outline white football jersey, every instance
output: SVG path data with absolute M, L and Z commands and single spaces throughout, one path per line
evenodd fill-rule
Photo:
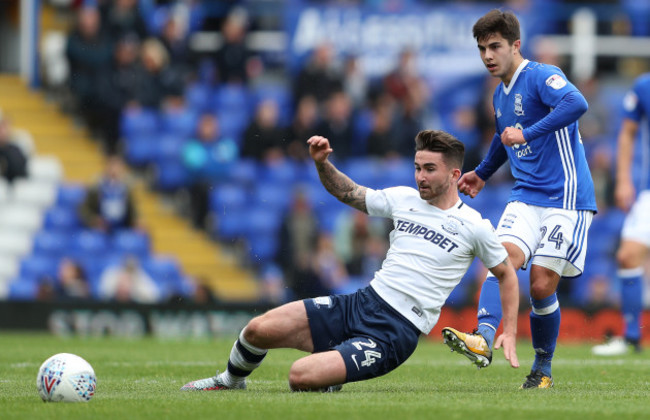
M 507 253 L 496 235 L 490 222 L 460 200 L 451 209 L 443 210 L 421 199 L 418 191 L 409 187 L 396 187 L 380 190 L 367 189 L 366 204 L 369 215 L 393 219 L 394 230 L 390 233 L 390 247 L 381 268 L 370 283 L 374 290 L 388 303 L 427 335 L 437 322 L 443 305 L 453 289 L 460 281 L 476 256 L 490 269 L 506 259 Z

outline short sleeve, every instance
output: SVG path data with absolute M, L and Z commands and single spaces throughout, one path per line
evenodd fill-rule
M 366 192 L 366 205 L 369 216 L 390 217 L 392 213 L 392 207 L 389 199 L 385 190 L 375 190 L 368 188 Z
M 475 231 L 475 254 L 483 263 L 488 269 L 495 267 L 506 259 L 508 255 L 506 250 L 501 243 L 494 229 L 489 220 L 483 219 L 477 227 Z

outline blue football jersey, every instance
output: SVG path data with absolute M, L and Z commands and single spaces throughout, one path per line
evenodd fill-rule
M 533 205 L 574 210 L 597 210 L 593 182 L 578 129 L 578 122 L 577 121 L 552 133 L 531 139 L 526 143 L 505 148 L 515 181 L 509 201 L 519 201 Z M 497 133 L 501 134 L 506 127 L 514 127 L 522 130 L 535 124 L 552 111 L 566 94 L 577 89 L 566 77 L 560 69 L 555 66 L 524 60 L 515 73 L 509 85 L 499 84 L 494 93 L 493 101 Z
M 650 104 L 650 73 L 646 73 L 637 78 L 631 90 L 626 93 L 623 102 L 623 117 L 633 120 L 639 124 L 640 141 L 635 143 L 634 158 L 632 167 L 633 173 L 633 179 L 638 190 L 636 191 L 649 189 L 650 169 L 650 124 L 649 120 Z

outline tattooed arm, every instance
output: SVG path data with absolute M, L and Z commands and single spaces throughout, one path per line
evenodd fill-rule
M 365 200 L 367 188 L 357 184 L 346 175 L 341 172 L 328 160 L 328 156 L 332 153 L 328 139 L 320 136 L 312 136 L 308 141 L 310 154 L 315 163 L 321 182 L 328 192 L 342 202 L 367 214 L 367 209 Z

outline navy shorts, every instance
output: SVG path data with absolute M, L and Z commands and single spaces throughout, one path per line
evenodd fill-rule
M 409 321 L 387 304 L 369 285 L 352 294 L 327 296 L 304 300 L 310 327 L 315 353 L 333 350 L 337 350 L 343 357 L 346 367 L 346 382 L 353 382 L 381 376 L 395 369 L 410 357 L 417 347 L 420 331 Z

